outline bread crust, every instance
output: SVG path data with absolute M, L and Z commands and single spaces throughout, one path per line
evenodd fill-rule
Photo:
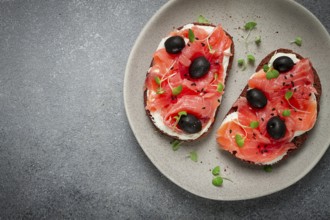
M 280 52 L 283 53 L 289 53 L 294 54 L 296 55 L 298 59 L 303 59 L 304 57 L 297 53 L 289 49 L 281 48 L 276 50 L 275 50 L 270 53 L 264 58 L 262 60 L 258 66 L 257 67 L 255 72 L 257 72 L 262 69 L 264 65 L 268 63 L 273 55 Z M 320 98 L 322 93 L 322 89 L 320 79 L 316 71 L 312 65 L 312 68 L 314 76 L 314 88 L 316 89 L 317 93 L 318 94 L 315 94 L 317 102 L 317 118 L 319 113 L 320 105 Z M 296 149 L 300 147 L 307 140 L 309 131 L 308 131 L 303 134 L 294 138 L 291 142 L 295 144 L 296 146 L 295 150 Z M 241 97 L 246 97 L 246 94 L 248 89 L 248 85 L 247 84 L 241 93 L 238 98 Z M 228 112 L 225 117 L 231 113 L 237 111 L 237 107 L 232 107 Z M 283 159 L 287 157 L 288 155 L 287 153 Z M 246 162 L 253 163 L 255 162 L 247 161 Z M 294 150 L 290 150 L 287 152 L 289 152 Z M 259 165 L 263 165 L 261 164 L 256 164 Z M 232 154 L 235 155 L 235 153 Z
M 182 140 L 177 136 L 173 136 L 166 133 L 157 126 L 156 125 L 150 111 L 147 108 L 146 110 L 147 100 L 147 94 L 148 90 L 146 87 L 144 90 L 144 105 L 146 112 L 147 115 L 156 129 L 162 134 L 177 140 Z M 231 48 L 231 52 L 232 56 L 230 56 L 228 65 L 226 73 L 225 81 L 225 83 L 227 79 L 232 66 L 235 51 L 234 50 L 234 43 L 233 38 L 228 32 L 224 30 L 224 31 L 228 37 L 232 40 Z M 216 110 L 213 122 L 212 123 L 208 129 L 208 130 L 203 133 L 203 134 L 196 139 L 192 139 L 184 140 L 186 142 L 191 142 L 199 139 L 205 136 L 209 133 L 213 126 L 219 110 L 220 105 L 219 105 Z M 197 23 L 195 22 L 191 24 L 203 26 L 210 26 L 215 27 L 217 26 L 213 24 Z M 180 26 L 177 30 L 181 30 L 184 26 Z M 153 61 L 152 59 L 150 66 L 151 68 L 153 65 Z M 148 77 L 149 72 L 147 72 L 146 77 Z

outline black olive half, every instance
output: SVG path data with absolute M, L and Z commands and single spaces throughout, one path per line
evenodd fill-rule
M 285 123 L 280 117 L 276 116 L 273 117 L 268 120 L 267 125 L 267 131 L 270 136 L 275 139 L 279 139 L 283 137 L 284 137 L 286 131 L 286 127 Z
M 174 54 L 180 53 L 181 51 L 185 46 L 185 42 L 183 38 L 179 36 L 172 36 L 167 39 L 164 44 L 166 49 L 167 53 Z
M 281 57 L 276 58 L 273 63 L 273 68 L 277 70 L 281 73 L 282 73 L 286 72 L 292 69 L 294 65 L 294 64 L 293 60 L 289 57 L 285 56 L 281 56 Z
M 191 114 L 186 114 L 188 115 L 182 115 L 178 123 L 178 127 L 185 132 L 190 134 L 197 133 L 202 130 L 202 124 L 200 120 L 195 117 L 195 116 Z
M 246 97 L 249 104 L 254 108 L 260 109 L 265 107 L 267 103 L 267 99 L 263 92 L 260 90 L 255 88 L 247 91 L 247 93 Z
M 189 74 L 191 78 L 196 79 L 200 78 L 207 74 L 210 68 L 210 63 L 204 56 L 200 56 L 200 57 L 195 58 L 192 62 L 189 68 Z

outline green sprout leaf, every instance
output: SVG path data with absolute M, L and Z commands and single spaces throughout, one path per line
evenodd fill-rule
M 285 94 L 285 99 L 288 100 L 293 96 L 293 92 L 289 90 L 289 92 L 288 90 Z
M 236 134 L 235 137 L 236 144 L 240 147 L 243 147 L 244 143 L 244 139 L 240 134 Z
M 189 40 L 191 43 L 194 42 L 195 38 L 194 32 L 190 29 L 189 28 L 188 35 Z
M 242 59 L 239 59 L 237 60 L 238 66 L 242 67 L 242 70 L 245 70 L 246 69 L 246 65 L 245 60 L 241 58 Z
M 173 151 L 177 151 L 181 146 L 182 141 L 176 140 L 175 140 L 170 144 L 172 145 L 172 149 Z
M 157 75 L 154 79 L 157 84 L 160 85 L 161 85 L 161 80 Z
M 180 85 L 172 89 L 172 95 L 176 96 L 180 94 L 182 90 L 182 85 Z
M 250 63 L 254 63 L 255 61 L 255 57 L 253 55 L 249 54 L 248 53 L 247 58 L 248 62 Z
M 291 111 L 288 109 L 287 109 L 283 111 L 282 114 L 283 116 L 287 117 L 291 115 Z
M 158 87 L 156 92 L 157 94 L 161 94 L 165 93 L 165 90 L 163 88 L 159 87 L 159 89 Z
M 185 115 L 187 115 L 187 112 L 185 111 L 181 111 L 177 114 L 180 116 Z
M 252 21 L 247 23 L 246 23 L 244 27 L 246 31 L 247 30 L 251 30 L 255 28 L 257 24 L 257 23 Z
M 197 19 L 198 23 L 210 24 L 209 23 L 209 22 L 204 16 L 200 15 L 198 17 L 198 21 Z
M 302 44 L 302 38 L 300 37 L 296 37 L 294 41 L 290 42 L 293 43 L 297 44 L 295 45 L 301 46 Z
M 263 168 L 265 172 L 271 172 L 272 170 L 272 166 L 270 165 L 265 165 Z
M 243 60 L 242 58 L 237 60 L 239 66 L 241 66 L 245 64 L 244 58 Z
M 261 36 L 257 36 L 255 39 L 255 42 L 258 46 L 261 42 Z
M 192 161 L 197 162 L 198 160 L 198 156 L 196 151 L 193 151 L 189 153 L 189 157 Z
M 279 76 L 279 72 L 277 70 L 273 69 L 271 70 L 270 70 L 266 73 L 266 77 L 268 80 L 276 78 Z
M 269 68 L 269 67 L 266 63 L 263 67 L 263 69 L 265 73 L 268 72 Z
M 219 83 L 217 87 L 217 91 L 221 93 L 223 91 L 224 87 L 222 83 Z
M 214 178 L 213 177 L 212 183 L 213 185 L 218 187 L 222 185 L 223 183 L 223 178 L 219 176 L 218 176 Z
M 213 168 L 212 173 L 214 176 L 218 176 L 220 173 L 220 167 L 219 166 L 215 166 L 217 167 Z
M 256 129 L 259 125 L 259 122 L 257 121 L 251 121 L 250 123 L 250 127 L 254 129 L 255 127 Z

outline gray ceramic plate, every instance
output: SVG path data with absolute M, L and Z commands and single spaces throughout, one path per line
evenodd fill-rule
M 274 193 L 291 185 L 303 177 L 315 166 L 327 149 L 330 143 L 329 129 L 330 107 L 329 91 L 325 88 L 330 88 L 329 60 L 330 54 L 330 41 L 329 34 L 317 19 L 308 11 L 294 1 L 286 0 L 228 0 L 200 1 L 183 0 L 168 2 L 154 15 L 141 32 L 131 52 L 126 69 L 124 87 L 124 97 L 127 116 L 131 127 L 138 142 L 146 154 L 156 167 L 168 178 L 176 184 L 186 190 L 201 197 L 217 200 L 238 200 L 254 198 Z M 238 96 L 255 68 L 252 66 L 243 71 L 238 68 L 236 64 L 238 59 L 246 56 L 247 51 L 255 55 L 257 63 L 270 52 L 278 48 L 288 48 L 310 58 L 321 79 L 323 88 L 323 94 L 321 98 L 321 109 L 318 121 L 309 138 L 301 148 L 291 153 L 289 157 L 274 167 L 272 173 L 267 173 L 260 167 L 243 163 L 225 152 L 219 150 L 215 138 L 215 133 L 226 113 Z M 167 35 L 174 27 L 178 27 L 196 20 L 201 13 L 213 23 L 220 23 L 233 36 L 236 50 L 233 67 L 227 82 L 226 90 L 220 110 L 212 131 L 204 138 L 194 143 L 186 143 L 175 153 L 170 146 L 170 139 L 157 132 L 146 115 L 143 104 L 143 87 L 146 73 L 149 67 L 152 56 L 161 38 Z M 252 43 L 246 48 L 242 39 L 246 34 L 241 28 L 247 21 L 257 21 L 257 28 L 251 32 L 250 40 L 260 34 L 263 40 L 259 48 Z M 218 164 L 221 168 L 222 175 L 233 181 L 224 181 L 223 186 L 218 188 L 212 185 L 212 174 L 210 170 Z M 301 36 L 304 44 L 300 47 L 289 43 L 297 36 Z M 197 163 L 190 160 L 187 156 L 193 150 L 197 152 L 199 158 Z

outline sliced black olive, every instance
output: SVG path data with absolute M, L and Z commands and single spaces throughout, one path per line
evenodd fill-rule
M 286 131 L 286 127 L 285 123 L 280 117 L 276 116 L 273 117 L 268 120 L 267 125 L 267 131 L 270 136 L 275 139 L 279 139 L 283 137 L 284 137 Z
M 265 107 L 267 103 L 267 99 L 263 92 L 261 90 L 257 89 L 254 88 L 247 91 L 247 93 L 246 97 L 249 104 L 254 108 L 260 109 Z
M 189 68 L 189 74 L 191 78 L 196 79 L 200 78 L 207 74 L 210 68 L 210 63 L 204 56 L 200 56 L 200 57 L 195 58 L 192 62 Z
M 172 36 L 167 39 L 164 44 L 166 49 L 167 53 L 174 54 L 180 53 L 183 48 L 185 47 L 185 43 L 184 39 L 180 36 Z
M 195 117 L 195 116 L 191 114 L 186 114 L 188 115 L 182 115 L 178 123 L 178 126 L 179 128 L 187 133 L 194 134 L 192 133 L 197 133 L 202 130 L 202 124 L 200 120 Z
M 292 69 L 294 65 L 294 64 L 293 60 L 289 57 L 285 56 L 281 56 L 281 57 L 276 58 L 273 63 L 273 68 L 277 70 L 281 73 L 282 73 L 286 72 Z

